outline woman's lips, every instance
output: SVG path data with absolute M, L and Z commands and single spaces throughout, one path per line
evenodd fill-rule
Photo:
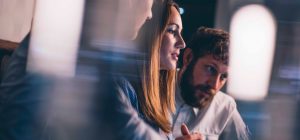
M 171 55 L 174 60 L 178 61 L 178 57 L 180 55 L 177 53 L 172 53 Z

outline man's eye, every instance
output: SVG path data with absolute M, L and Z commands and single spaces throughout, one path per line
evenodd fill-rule
M 211 75 L 215 75 L 217 72 L 215 68 L 213 66 L 207 65 L 206 68 L 207 72 Z
M 222 74 L 220 78 L 222 80 L 226 80 L 227 78 L 227 74 Z

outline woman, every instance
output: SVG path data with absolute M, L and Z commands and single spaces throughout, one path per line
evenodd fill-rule
M 153 10 L 153 16 L 151 20 L 144 25 L 138 37 L 141 45 L 145 47 L 147 53 L 145 62 L 143 66 L 141 83 L 137 84 L 134 86 L 137 91 L 138 104 L 131 100 L 130 100 L 139 112 L 139 116 L 143 118 L 147 122 L 156 130 L 163 134 L 167 134 L 171 132 L 171 125 L 170 116 L 175 110 L 175 100 L 174 102 L 175 85 L 176 65 L 180 51 L 186 46 L 181 35 L 182 27 L 182 23 L 177 4 L 170 0 L 166 0 L 161 4 L 158 2 L 154 3 Z

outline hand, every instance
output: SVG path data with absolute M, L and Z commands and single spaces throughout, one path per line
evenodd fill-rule
M 203 140 L 202 135 L 199 133 L 192 133 L 191 135 L 186 125 L 184 124 L 182 124 L 181 127 L 181 132 L 183 136 L 179 137 L 178 137 L 174 140 Z

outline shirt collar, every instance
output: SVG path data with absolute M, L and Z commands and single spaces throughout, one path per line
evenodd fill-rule
M 194 107 L 192 107 L 193 111 L 195 116 L 197 116 L 199 112 L 199 109 Z

